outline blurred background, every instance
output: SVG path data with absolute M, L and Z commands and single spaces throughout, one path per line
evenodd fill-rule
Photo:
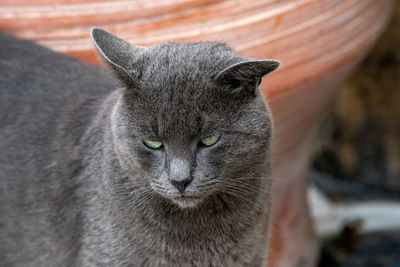
M 103 28 L 135 44 L 148 45 L 167 40 L 220 40 L 226 42 L 243 55 L 261 58 L 275 58 L 282 62 L 281 68 L 264 79 L 261 87 L 267 97 L 275 122 L 275 131 L 271 159 L 274 167 L 271 176 L 273 185 L 268 267 L 346 266 L 381 267 L 400 267 L 400 7 L 400 0 L 124 0 L 0 0 L 0 30 L 10 32 L 22 38 L 31 39 L 54 50 L 72 55 L 93 64 L 99 64 L 89 37 L 89 31 L 94 26 Z
M 400 1 L 396 1 L 392 18 L 385 31 L 369 54 L 340 89 L 334 100 L 333 108 L 327 119 L 323 124 L 313 156 L 311 179 L 312 184 L 324 193 L 332 205 L 338 204 L 353 205 L 361 204 L 358 209 L 364 209 L 361 214 L 356 212 L 357 206 L 347 218 L 343 218 L 343 223 L 337 231 L 324 240 L 324 247 L 320 266 L 362 266 L 369 267 L 390 266 L 395 267 L 400 266 Z M 376 223 L 367 230 L 362 227 L 369 223 Z M 326 215 L 319 214 L 321 219 Z M 316 222 L 324 224 L 321 220 Z

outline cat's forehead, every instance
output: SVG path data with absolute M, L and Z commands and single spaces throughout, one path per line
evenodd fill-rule
M 184 74 L 188 79 L 192 77 L 203 77 L 215 74 L 223 69 L 236 54 L 233 50 L 223 43 L 217 42 L 169 42 L 165 43 L 162 43 L 149 48 L 145 55 L 147 64 L 143 65 L 144 79 L 157 76 L 160 78 L 177 77 Z
M 182 136 L 195 136 L 203 129 L 215 123 L 225 116 L 223 111 L 227 109 L 227 103 L 212 96 L 215 89 L 212 86 L 204 84 L 201 89 L 203 93 L 197 92 L 201 90 L 196 88 L 198 84 L 187 84 L 184 82 L 181 84 L 163 84 L 153 90 L 153 94 L 148 98 L 144 116 L 146 117 L 148 122 L 151 122 L 152 131 L 156 131 L 157 134 L 164 137 Z
M 171 104 L 173 107 L 180 108 L 184 105 L 190 109 L 190 104 L 194 104 L 194 100 L 203 101 L 211 101 L 211 99 L 205 99 L 210 92 L 215 89 L 214 77 L 228 65 L 237 54 L 223 43 L 217 42 L 169 42 L 156 45 L 150 48 L 146 53 L 142 71 L 141 81 L 142 89 L 154 100 L 159 100 L 164 105 Z
M 205 60 L 210 62 L 217 61 L 222 57 L 222 59 L 226 59 L 226 55 L 227 56 L 237 55 L 231 48 L 224 43 L 220 42 L 209 41 L 205 42 L 167 42 L 158 44 L 153 46 L 149 48 L 148 53 L 156 58 L 168 58 L 174 61 L 186 60 L 187 59 L 192 59 Z
M 218 89 L 213 79 L 220 71 L 230 64 L 230 60 L 237 54 L 223 43 L 213 42 L 196 42 L 190 43 L 170 42 L 157 45 L 151 48 L 146 57 L 141 80 L 141 91 L 145 96 L 146 100 L 155 112 L 155 113 L 162 112 L 166 114 L 178 113 L 182 116 L 198 116 L 209 113 L 218 100 Z
M 223 43 L 215 42 L 196 42 L 190 43 L 170 42 L 154 46 L 146 53 L 141 78 L 141 84 L 138 93 L 139 99 L 132 100 L 141 106 L 141 118 L 146 118 L 145 122 L 151 124 L 151 130 L 162 136 L 195 135 L 207 125 L 212 125 L 217 122 L 224 120 L 233 109 L 234 102 L 230 94 L 220 88 L 214 80 L 217 74 L 230 65 L 238 55 Z

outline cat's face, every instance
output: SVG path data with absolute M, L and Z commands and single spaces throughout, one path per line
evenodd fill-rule
M 144 177 L 137 178 L 157 194 L 170 200 L 181 207 L 193 207 L 205 198 L 219 192 L 230 192 L 234 194 L 243 194 L 246 186 L 250 193 L 255 191 L 250 181 L 260 179 L 267 162 L 271 133 L 271 120 L 269 111 L 257 87 L 259 81 L 264 74 L 276 68 L 278 63 L 270 61 L 269 69 L 266 61 L 245 61 L 223 44 L 205 42 L 201 43 L 168 43 L 146 48 L 141 48 L 125 62 L 115 60 L 111 62 L 126 86 L 123 90 L 112 114 L 112 132 L 117 153 L 127 168 L 140 169 Z M 99 38 L 93 37 L 98 43 L 106 37 L 109 43 L 114 39 L 102 32 Z M 115 38 L 114 43 L 123 41 Z M 112 60 L 107 55 L 106 60 Z
M 271 123 L 268 111 L 262 99 L 256 98 L 249 98 L 238 103 L 238 107 L 234 107 L 233 103 L 224 103 L 225 99 L 200 99 L 188 101 L 182 94 L 175 94 L 175 101 L 168 101 L 162 97 L 146 101 L 125 90 L 120 100 L 120 104 L 116 106 L 113 124 L 117 139 L 116 143 L 126 160 L 139 165 L 147 175 L 146 179 L 154 191 L 183 207 L 195 205 L 202 199 L 219 190 L 231 190 L 238 183 L 243 183 L 243 177 L 256 178 L 260 167 L 264 165 L 268 149 L 271 132 Z M 212 137 L 216 137 L 210 145 L 204 144 L 202 140 Z M 151 147 L 145 141 L 158 142 L 162 144 Z M 198 101 L 206 101 L 207 105 L 200 110 Z

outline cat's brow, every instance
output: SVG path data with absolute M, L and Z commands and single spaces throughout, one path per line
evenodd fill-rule
M 154 134 L 158 136 L 160 135 L 158 124 L 156 121 L 152 121 L 154 122 L 151 122 L 151 127 L 153 134 Z
M 243 130 L 232 130 L 222 129 L 221 131 L 226 134 L 239 135 L 241 135 L 257 139 L 264 138 L 264 135 L 262 134 L 258 134 L 247 132 Z
M 203 135 L 207 135 L 214 134 L 216 130 L 218 127 L 218 122 L 208 120 L 210 121 L 204 121 L 201 128 L 201 134 Z

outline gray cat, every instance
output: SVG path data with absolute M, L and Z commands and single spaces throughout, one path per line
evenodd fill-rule
M 0 266 L 262 266 L 266 259 L 269 211 L 269 151 L 272 125 L 269 109 L 258 86 L 263 76 L 279 67 L 277 61 L 241 57 L 226 45 L 218 42 L 167 42 L 148 47 L 134 46 L 100 29 L 92 29 L 92 38 L 95 45 L 114 75 L 71 57 L 54 52 L 28 41 L 24 41 L 0 32 Z

